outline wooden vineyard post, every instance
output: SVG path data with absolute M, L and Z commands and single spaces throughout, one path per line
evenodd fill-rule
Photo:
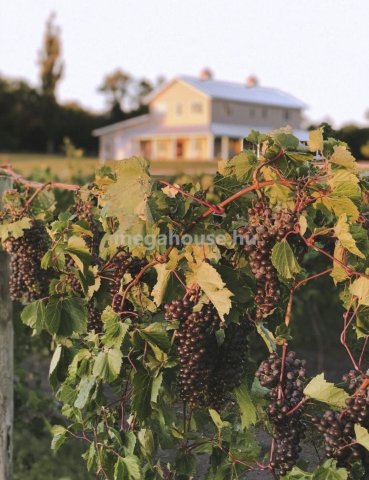
M 13 411 L 14 413 L 13 398 L 14 373 L 13 338 L 12 305 L 9 292 L 9 278 L 10 274 L 8 253 L 0 250 L 0 480 L 10 480 L 12 477 L 13 434 Z M 0 175 L 0 211 L 2 207 L 1 200 L 4 190 L 11 188 L 12 184 L 9 177 Z

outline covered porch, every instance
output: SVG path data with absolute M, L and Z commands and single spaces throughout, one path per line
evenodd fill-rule
M 133 141 L 133 151 L 135 155 L 140 155 L 150 160 L 211 160 L 215 158 L 220 159 L 226 159 L 230 158 L 238 153 L 242 150 L 242 138 L 234 138 L 226 136 L 216 136 L 210 135 L 177 136 L 169 137 L 135 138 Z

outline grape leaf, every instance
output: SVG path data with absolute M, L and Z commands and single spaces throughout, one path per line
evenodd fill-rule
M 356 439 L 357 442 L 368 450 L 369 450 L 369 433 L 367 429 L 356 423 L 354 427 Z
M 114 480 L 142 480 L 142 476 L 141 471 L 140 462 L 137 456 L 133 455 L 128 455 L 124 457 L 119 457 L 114 466 Z
M 228 161 L 225 170 L 225 175 L 235 175 L 239 182 L 243 183 L 250 179 L 253 171 L 258 162 L 257 158 L 254 152 L 250 150 L 245 150 L 238 154 Z
M 126 160 L 119 161 L 117 164 L 117 180 L 106 188 L 105 203 L 105 212 L 107 216 L 117 217 L 119 221 L 119 230 L 117 234 L 123 236 L 143 233 L 146 221 L 150 216 L 148 209 L 148 199 L 151 189 L 151 180 L 148 171 L 148 161 L 140 157 L 133 157 Z
M 341 145 L 337 145 L 335 146 L 334 147 L 334 151 L 330 158 L 329 159 L 330 162 L 351 170 L 355 169 L 356 167 L 356 161 L 355 159 L 346 147 Z
M 146 370 L 139 368 L 135 373 L 133 377 L 133 386 L 132 409 L 136 412 L 138 420 L 142 421 L 150 415 L 152 410 L 151 406 L 151 402 L 152 386 L 153 380 Z
M 351 172 L 344 170 L 339 170 L 334 173 L 333 177 L 328 180 L 328 183 L 332 190 L 330 197 L 347 197 L 351 199 L 356 201 L 360 199 L 361 195 L 359 184 L 359 178 Z
M 345 280 L 348 276 L 348 274 L 341 264 L 345 264 L 346 260 L 345 249 L 340 242 L 337 242 L 335 246 L 333 257 L 341 263 L 336 262 L 338 261 L 333 261 L 333 269 L 331 273 L 331 275 L 334 280 L 335 284 L 336 284 Z
M 313 130 L 309 132 L 308 146 L 310 150 L 310 151 L 314 152 L 319 151 L 323 151 L 323 127 L 320 127 L 320 128 Z
M 314 158 L 312 154 L 307 152 L 287 152 L 286 155 L 288 158 L 294 161 L 301 162 L 312 161 Z
M 331 211 L 338 217 L 343 214 L 347 214 L 348 217 L 351 217 L 351 220 L 354 221 L 359 217 L 359 212 L 357 207 L 350 198 L 346 197 L 337 197 L 333 195 L 328 195 L 320 198 L 317 201 L 314 205 L 317 206 L 321 203 L 330 211 Z M 317 196 L 321 194 L 314 194 L 311 196 Z
M 155 322 L 144 328 L 139 330 L 139 335 L 146 341 L 151 345 L 159 347 L 162 351 L 167 352 L 171 349 L 171 343 L 163 325 L 157 322 Z
M 251 399 L 249 391 L 245 380 L 240 386 L 234 389 L 234 393 L 240 410 L 241 422 L 242 428 L 246 429 L 250 426 L 256 423 L 257 418 L 256 415 L 256 410 Z
M 104 334 L 101 340 L 104 345 L 108 347 L 115 347 L 119 348 L 123 342 L 125 336 L 129 329 L 129 324 L 122 322 L 118 314 L 113 310 L 111 306 L 109 306 L 103 311 L 101 319 L 104 325 Z
M 160 306 L 163 300 L 170 276 L 170 271 L 165 263 L 155 265 L 155 269 L 157 273 L 157 279 L 156 283 L 153 288 L 151 293 L 154 300 L 154 303 L 158 306 Z
M 101 350 L 95 360 L 93 371 L 94 376 L 99 378 L 105 382 L 111 382 L 115 380 L 119 375 L 122 363 L 122 352 L 117 348 L 109 348 L 111 349 Z
M 257 145 L 265 141 L 268 137 L 267 135 L 251 129 L 250 133 L 247 135 L 246 140 L 246 141 L 251 143 L 255 145 Z
M 276 243 L 273 248 L 272 251 L 271 259 L 274 266 L 278 272 L 283 278 L 290 279 L 294 277 L 296 273 L 300 273 L 301 269 L 295 257 L 294 253 L 286 239 L 284 239 L 281 241 Z
M 298 221 L 299 225 L 300 233 L 302 236 L 306 233 L 308 226 L 307 220 L 305 216 L 304 215 L 300 215 Z
M 352 295 L 353 295 L 357 297 L 359 305 L 369 306 L 369 279 L 368 279 L 364 277 L 359 277 L 351 284 L 349 289 Z
M 365 258 L 365 255 L 357 248 L 356 243 L 354 239 L 349 230 L 349 226 L 347 222 L 347 216 L 344 212 L 339 218 L 337 223 L 334 228 L 334 231 L 336 236 L 344 247 L 349 251 L 355 255 L 359 256 L 361 258 Z
M 66 428 L 60 425 L 53 425 L 51 428 L 51 433 L 53 437 L 51 445 L 51 449 L 55 452 L 57 452 L 62 445 L 63 445 L 67 438 L 67 433 L 68 433 Z
M 312 480 L 348 480 L 348 471 L 344 468 L 337 468 L 337 461 L 331 459 L 326 461 L 326 462 L 315 470 L 313 475 Z
M 291 471 L 281 477 L 282 480 L 312 480 L 313 476 L 313 474 L 311 473 L 305 472 L 298 467 L 296 465 Z
M 192 271 L 188 276 L 188 283 L 190 284 L 197 283 L 202 289 L 216 309 L 221 319 L 224 321 L 224 315 L 229 313 L 232 305 L 230 298 L 233 294 L 226 286 L 221 277 L 214 267 L 204 261 L 202 264 L 191 264 Z
M 298 148 L 299 144 L 299 139 L 292 134 L 277 130 L 277 131 L 273 133 L 273 137 L 275 141 L 275 143 L 285 150 L 295 150 Z
M 90 396 L 92 390 L 96 383 L 96 379 L 92 376 L 87 376 L 82 378 L 77 388 L 78 395 L 74 403 L 74 406 L 79 409 L 83 409 L 86 405 Z
M 258 321 L 256 324 L 256 328 L 258 333 L 261 337 L 265 343 L 270 353 L 276 350 L 276 340 L 272 332 L 265 327 L 262 322 Z
M 290 188 L 279 183 L 277 174 L 269 167 L 266 166 L 262 168 L 262 172 L 266 181 L 271 180 L 276 180 L 275 184 L 265 188 L 265 193 L 268 197 L 272 205 L 280 205 L 286 208 L 294 208 L 294 201 L 293 201 Z
M 227 421 L 223 421 L 217 411 L 213 409 L 209 409 L 209 412 L 210 416 L 218 430 L 222 430 L 224 428 L 230 427 L 231 425 L 232 424 Z
M 0 225 L 0 240 L 4 242 L 7 238 L 12 237 L 16 239 L 22 237 L 24 233 L 24 230 L 31 228 L 32 224 L 32 220 L 28 217 L 24 217 L 16 222 L 5 224 Z
M 45 315 L 46 317 L 45 302 L 42 300 L 38 300 L 25 306 L 21 313 L 21 319 L 23 323 L 33 329 L 39 333 L 44 329 L 45 325 Z
M 311 398 L 327 404 L 333 407 L 337 408 L 341 408 L 345 406 L 345 401 L 348 397 L 348 394 L 342 389 L 337 387 L 332 383 L 326 381 L 323 372 L 312 379 L 306 387 L 305 386 L 304 393 L 305 395 Z

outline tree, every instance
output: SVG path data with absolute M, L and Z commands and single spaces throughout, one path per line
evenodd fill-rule
M 62 77 L 64 69 L 64 64 L 61 58 L 60 28 L 54 25 L 55 15 L 53 12 L 49 17 L 46 24 L 46 30 L 44 36 L 43 44 L 39 59 L 40 69 L 41 89 L 43 94 L 48 97 L 55 99 L 55 91 L 58 83 Z
M 154 89 L 153 84 L 148 80 L 144 78 L 137 82 L 136 91 L 136 99 L 137 108 L 143 107 L 145 105 L 144 102 L 145 97 Z
M 130 97 L 129 90 L 132 83 L 132 79 L 131 75 L 118 68 L 111 73 L 106 75 L 98 90 L 106 95 L 110 109 L 111 116 L 114 120 L 118 120 L 124 118 L 127 109 L 130 101 Z

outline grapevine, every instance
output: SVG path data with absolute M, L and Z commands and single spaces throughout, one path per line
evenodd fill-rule
M 359 175 L 356 163 L 346 145 L 333 139 L 323 140 L 322 130 L 312 132 L 307 146 L 283 129 L 269 135 L 251 132 L 246 141 L 255 147 L 221 163 L 211 185 L 188 184 L 180 185 L 150 177 L 148 161 L 137 157 L 117 162 L 116 169 L 102 168 L 92 183 L 82 186 L 51 182 L 44 184 L 23 178 L 6 165 L 0 166 L 1 172 L 13 178 L 15 189 L 5 193 L 0 221 L 1 246 L 9 253 L 12 270 L 11 291 L 14 299 L 22 304 L 22 320 L 35 333 L 48 332 L 55 348 L 50 370 L 50 380 L 63 417 L 52 429 L 55 451 L 71 438 L 77 438 L 86 445 L 85 464 L 100 479 L 117 480 L 186 479 L 197 478 L 196 463 L 201 458 L 208 462 L 206 478 L 247 478 L 253 471 L 264 472 L 265 478 L 339 478 L 355 480 L 369 476 L 369 382 L 367 357 L 369 288 L 367 179 Z M 344 308 L 339 339 L 352 368 L 338 385 L 328 382 L 320 372 L 307 372 L 306 365 L 293 345 L 299 294 L 318 279 L 329 276 Z M 299 467 L 305 443 L 314 436 L 326 457 L 306 471 Z M 74 202 L 70 209 L 60 212 L 53 193 L 55 188 L 74 191 Z M 264 429 L 270 440 L 261 448 L 256 432 Z

